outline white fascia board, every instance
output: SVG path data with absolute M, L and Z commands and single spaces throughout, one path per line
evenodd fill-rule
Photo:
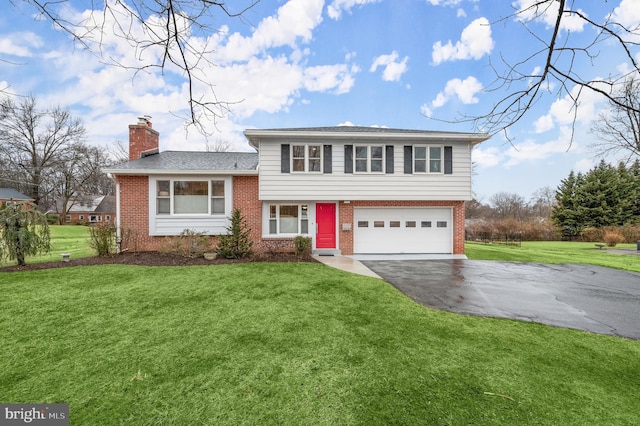
M 274 139 L 281 141 L 292 138 L 301 139 L 328 139 L 339 140 L 380 139 L 391 141 L 415 140 L 434 141 L 461 141 L 476 145 L 490 138 L 489 134 L 483 133 L 462 133 L 440 132 L 409 132 L 405 133 L 401 132 L 395 133 L 373 132 L 341 132 L 307 131 L 247 130 L 243 133 L 253 148 L 258 149 L 259 142 Z
M 245 176 L 258 175 L 258 170 L 178 170 L 156 169 L 111 169 L 107 168 L 102 170 L 104 173 L 108 173 L 114 175 L 204 175 Z

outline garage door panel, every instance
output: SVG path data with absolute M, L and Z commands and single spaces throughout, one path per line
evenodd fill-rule
M 452 253 L 452 212 L 450 208 L 357 208 L 354 211 L 354 253 L 370 254 L 395 253 Z

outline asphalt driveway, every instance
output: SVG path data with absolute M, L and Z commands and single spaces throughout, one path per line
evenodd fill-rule
M 370 260 L 362 261 L 365 265 L 412 299 L 425 306 L 447 311 L 482 316 L 515 319 L 636 339 L 640 339 L 640 274 L 596 266 L 569 264 L 556 265 L 513 262 L 468 260 Z

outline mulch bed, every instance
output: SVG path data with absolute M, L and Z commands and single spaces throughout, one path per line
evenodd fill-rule
M 11 266 L 0 268 L 0 272 L 30 271 L 65 267 L 99 265 L 108 264 L 120 264 L 146 266 L 182 266 L 226 264 L 256 262 L 318 262 L 311 255 L 298 255 L 286 253 L 268 253 L 256 255 L 248 258 L 238 259 L 232 259 L 218 258 L 214 260 L 208 260 L 202 257 L 194 258 L 186 257 L 171 253 L 157 252 L 126 252 L 110 256 L 99 256 L 71 259 L 68 263 L 61 260 L 57 261 L 29 264 L 28 261 L 26 266 Z

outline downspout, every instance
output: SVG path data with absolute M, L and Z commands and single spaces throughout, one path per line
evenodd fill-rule
M 120 183 L 116 177 L 116 186 L 115 190 L 116 194 L 116 253 L 121 253 L 121 245 L 122 241 L 121 232 L 121 228 L 120 205 Z

